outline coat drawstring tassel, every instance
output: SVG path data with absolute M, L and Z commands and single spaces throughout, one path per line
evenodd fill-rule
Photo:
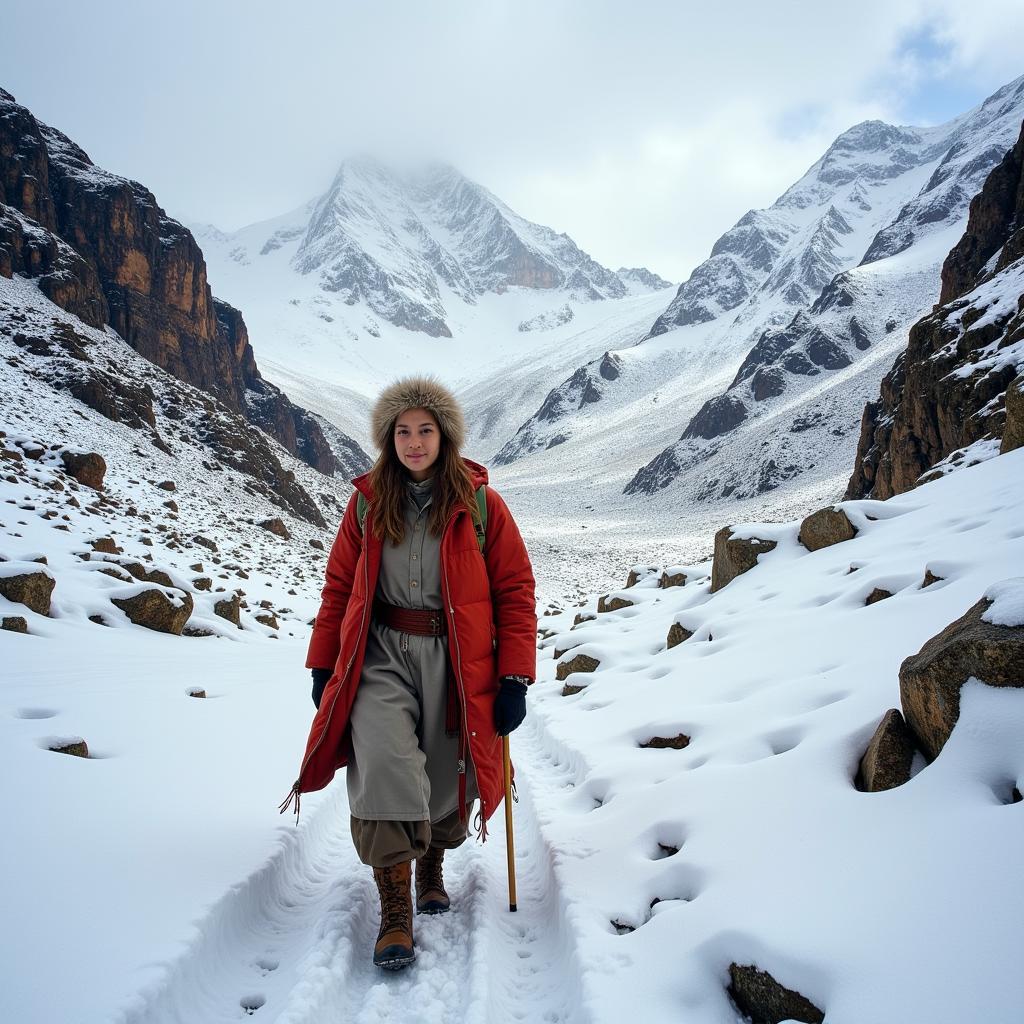
M 297 826 L 299 821 L 301 796 L 300 789 L 300 782 L 297 780 L 294 784 L 288 796 L 279 806 L 279 813 L 282 814 L 286 812 L 294 800 L 295 825 Z
M 478 839 L 481 843 L 485 842 L 488 836 L 488 832 L 486 820 L 483 815 L 482 807 L 477 810 L 474 817 L 473 824 L 473 829 L 478 833 Z

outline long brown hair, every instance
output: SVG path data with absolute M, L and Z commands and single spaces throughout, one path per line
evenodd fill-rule
M 405 532 L 406 483 L 409 477 L 396 452 L 392 426 L 391 437 L 380 453 L 369 475 L 369 482 L 374 496 L 372 504 L 372 530 L 377 539 L 399 545 L 404 538 Z M 470 472 L 458 451 L 438 424 L 440 439 L 440 450 L 433 468 L 434 487 L 428 527 L 433 536 L 440 536 L 447 521 L 457 509 L 463 508 L 468 512 L 475 507 L 475 493 Z

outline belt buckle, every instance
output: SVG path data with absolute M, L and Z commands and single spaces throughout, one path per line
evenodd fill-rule
M 442 635 L 442 615 L 439 614 L 431 617 L 430 621 L 431 635 L 434 636 L 438 636 Z

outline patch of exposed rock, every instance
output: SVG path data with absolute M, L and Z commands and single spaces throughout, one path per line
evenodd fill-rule
M 915 738 L 898 708 L 887 711 L 876 730 L 860 763 L 856 783 L 858 788 L 867 792 L 879 792 L 898 787 L 910 779 L 913 760 L 917 747 Z
M 1024 340 L 1024 295 L 1011 267 L 1024 256 L 1024 129 L 1019 140 L 989 176 L 981 192 L 972 200 L 966 233 L 943 264 L 940 307 L 911 327 L 907 348 L 881 382 L 880 398 L 865 407 L 854 470 L 846 492 L 846 498 L 874 497 L 881 500 L 913 488 L 927 471 L 956 451 L 985 438 L 1002 438 L 1007 421 L 1006 394 L 1011 382 L 1020 374 L 1024 357 L 999 359 L 997 355 Z
M 899 671 L 901 703 L 906 721 L 920 742 L 925 753 L 933 759 L 939 754 L 959 718 L 961 687 L 972 677 L 990 686 L 1024 688 L 1024 627 L 998 625 L 984 621 L 984 616 L 993 602 L 983 598 L 963 615 L 925 643 L 920 651 L 903 662 Z
M 0 594 L 9 601 L 25 605 L 32 611 L 47 617 L 50 611 L 51 596 L 55 586 L 55 580 L 47 572 L 37 571 L 12 575 L 0 575 Z
M 759 970 L 755 965 L 739 965 L 734 963 L 729 966 L 730 979 L 729 994 L 740 1011 L 755 1024 L 781 1024 L 786 1021 L 798 1021 L 804 1024 L 824 1024 L 825 1013 L 799 992 L 787 988 L 780 983 L 768 972 Z
M 852 539 L 856 536 L 856 531 L 845 512 L 832 506 L 813 513 L 802 521 L 799 532 L 799 542 L 811 552 Z
M 777 546 L 777 542 L 755 538 L 747 539 L 732 536 L 732 527 L 724 527 L 715 534 L 711 592 L 717 592 L 738 576 L 750 570 L 757 564 L 759 556 L 772 550 Z
M 191 594 L 175 589 L 166 589 L 148 588 L 128 598 L 111 598 L 111 602 L 122 610 L 133 623 L 155 631 L 180 635 L 193 609 L 193 600 Z
M 585 654 L 579 654 L 566 662 L 560 662 L 556 667 L 556 680 L 561 681 L 566 680 L 568 676 L 574 673 L 592 673 L 599 667 L 600 661 Z

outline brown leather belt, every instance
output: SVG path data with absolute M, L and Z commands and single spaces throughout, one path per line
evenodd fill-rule
M 420 636 L 442 636 L 447 634 L 447 623 L 442 609 L 408 609 L 388 604 L 382 601 L 376 600 L 373 605 L 373 615 L 374 619 L 389 628 L 408 634 Z

